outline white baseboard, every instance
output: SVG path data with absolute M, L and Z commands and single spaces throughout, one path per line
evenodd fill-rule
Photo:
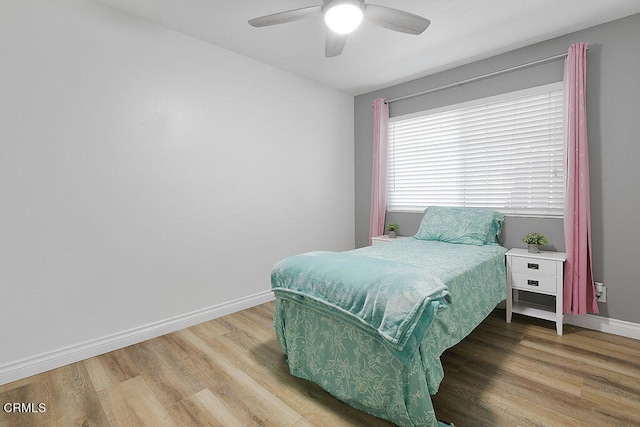
M 0 385 L 2 385 L 40 373 L 115 350 L 182 329 L 267 302 L 274 299 L 273 293 L 269 290 L 214 306 L 164 320 L 104 337 L 38 355 L 0 366 Z
M 564 323 L 589 329 L 636 339 L 640 339 L 640 324 L 604 317 L 589 314 L 581 316 L 568 314 L 564 316 Z

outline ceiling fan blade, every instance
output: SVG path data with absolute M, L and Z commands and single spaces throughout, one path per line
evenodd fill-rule
M 364 3 L 364 15 L 366 20 L 381 27 L 396 31 L 414 35 L 419 35 L 429 26 L 431 21 L 420 16 L 396 9 Z
M 327 34 L 325 46 L 325 58 L 334 57 L 340 55 L 342 52 L 346 43 L 347 37 L 346 35 L 341 35 L 329 30 Z
M 259 27 L 268 26 L 291 22 L 308 18 L 322 14 L 322 6 L 313 6 L 276 13 L 248 20 L 249 24 L 255 27 Z

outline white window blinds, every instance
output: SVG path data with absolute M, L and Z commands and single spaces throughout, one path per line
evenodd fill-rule
M 389 125 L 388 184 L 387 209 L 391 211 L 422 211 L 429 205 L 476 207 L 488 207 L 507 214 L 557 217 L 563 214 L 564 185 L 563 170 L 563 99 L 561 82 L 539 87 L 392 119 Z

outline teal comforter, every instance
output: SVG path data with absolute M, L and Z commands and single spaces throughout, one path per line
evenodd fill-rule
M 277 296 L 274 320 L 277 339 L 287 357 L 287 362 L 293 375 L 315 382 L 334 396 L 354 407 L 402 426 L 440 426 L 429 395 L 437 392 L 444 373 L 440 359 L 441 354 L 469 334 L 506 295 L 504 248 L 497 245 L 473 246 L 407 238 L 384 244 L 348 251 L 353 255 L 408 264 L 440 279 L 447 287 L 451 297 L 447 308 L 438 310 L 424 338 L 409 365 L 400 362 L 390 353 L 388 345 L 381 345 L 380 339 L 346 323 L 332 314 L 313 309 L 303 302 Z
M 274 292 L 277 297 L 302 303 L 320 312 L 339 318 L 346 323 L 369 334 L 387 347 L 391 354 L 404 364 L 408 365 L 421 343 L 438 310 L 447 307 L 447 301 L 450 296 L 446 286 L 438 277 L 418 267 L 402 262 L 378 259 L 346 252 L 313 252 L 289 257 L 277 263 L 272 272 L 271 280 Z

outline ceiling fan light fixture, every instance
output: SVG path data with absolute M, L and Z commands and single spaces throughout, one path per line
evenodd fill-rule
M 325 22 L 330 29 L 336 33 L 341 34 L 347 34 L 352 32 L 361 24 L 363 17 L 363 13 L 362 2 L 355 0 L 357 1 L 334 1 L 333 4 L 326 4 L 328 6 L 324 12 L 324 18 Z

